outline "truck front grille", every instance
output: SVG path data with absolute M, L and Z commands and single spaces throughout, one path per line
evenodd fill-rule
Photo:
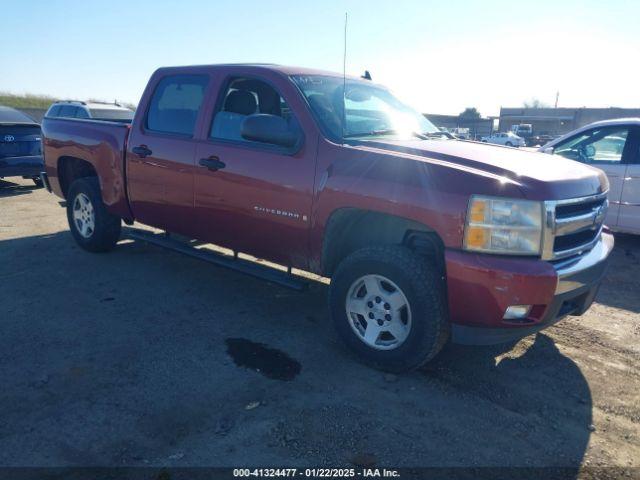
M 545 211 L 546 215 L 543 236 L 543 258 L 547 260 L 561 259 L 583 254 L 589 251 L 599 240 L 608 207 L 607 193 L 586 197 L 556 201 L 545 201 Z

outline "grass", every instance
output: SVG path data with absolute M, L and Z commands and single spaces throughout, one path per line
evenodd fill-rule
M 46 95 L 28 94 L 20 95 L 4 92 L 0 92 L 0 105 L 8 106 L 14 108 L 29 108 L 42 109 L 46 110 L 54 102 L 61 99 Z M 122 105 L 135 110 L 136 106 L 137 105 L 125 102 L 120 105 Z
M 4 92 L 0 92 L 0 105 L 16 108 L 29 108 L 46 109 L 54 102 L 59 99 L 50 96 L 30 94 L 18 95 Z

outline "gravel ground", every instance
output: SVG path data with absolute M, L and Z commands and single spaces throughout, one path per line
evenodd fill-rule
M 347 466 L 353 463 L 398 466 L 599 466 L 640 467 L 640 237 L 618 236 L 612 267 L 595 304 L 584 316 L 569 318 L 542 333 L 510 345 L 495 347 L 450 347 L 423 371 L 401 376 L 385 375 L 355 362 L 330 329 L 326 303 L 326 285 L 316 282 L 306 293 L 298 293 L 139 242 L 125 241 L 109 254 L 88 254 L 76 246 L 68 232 L 65 215 L 57 198 L 23 180 L 0 182 L 0 381 L 0 466 L 148 465 L 181 466 Z M 259 372 L 244 366 L 247 348 L 261 348 L 250 342 L 264 344 L 265 369 Z

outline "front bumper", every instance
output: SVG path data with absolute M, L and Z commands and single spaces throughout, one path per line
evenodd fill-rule
M 42 156 L 24 156 L 20 157 L 8 157 L 0 158 L 0 177 L 12 177 L 16 176 L 33 177 L 38 177 L 44 166 Z
M 581 315 L 591 306 L 608 265 L 608 257 L 614 245 L 613 236 L 603 232 L 600 240 L 590 252 L 576 259 L 571 259 L 554 264 L 539 260 L 492 258 L 465 258 L 468 254 L 447 255 L 447 272 L 449 280 L 449 306 L 452 325 L 452 342 L 462 344 L 486 345 L 513 341 L 546 328 L 568 315 Z M 533 305 L 529 318 L 516 321 L 502 319 L 508 305 Z M 455 300 L 464 297 L 464 302 Z

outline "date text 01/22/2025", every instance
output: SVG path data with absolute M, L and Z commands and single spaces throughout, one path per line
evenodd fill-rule
M 354 478 L 358 477 L 369 478 L 399 478 L 401 474 L 396 470 L 391 469 L 369 468 L 358 469 L 350 468 L 309 468 L 305 469 L 287 468 L 259 468 L 255 469 L 233 469 L 233 476 L 238 478 L 245 477 L 293 477 L 316 478 Z

